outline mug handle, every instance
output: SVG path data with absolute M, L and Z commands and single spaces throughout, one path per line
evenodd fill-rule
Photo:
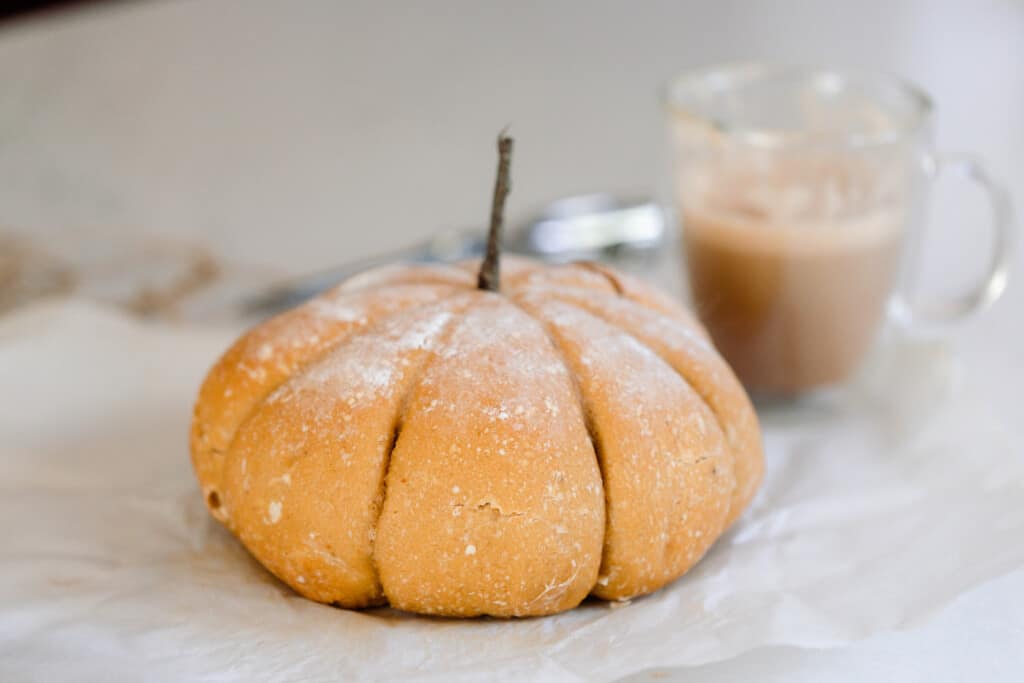
M 905 291 L 898 293 L 895 302 L 895 311 L 897 319 L 908 325 L 939 325 L 957 322 L 989 306 L 1001 296 L 1006 287 L 1012 252 L 1013 232 L 1013 213 L 1008 194 L 1003 187 L 993 180 L 982 163 L 969 155 L 958 153 L 927 154 L 923 161 L 924 173 L 930 184 L 946 173 L 953 173 L 977 185 L 984 191 L 991 207 L 991 217 L 990 226 L 993 233 L 992 249 L 988 268 L 984 277 L 968 291 L 949 300 L 920 305 L 911 303 Z

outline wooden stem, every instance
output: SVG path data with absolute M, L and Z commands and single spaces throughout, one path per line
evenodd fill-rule
M 489 230 L 485 256 L 481 264 L 478 276 L 478 289 L 497 293 L 500 289 L 500 251 L 505 202 L 511 188 L 510 179 L 510 166 L 514 140 L 503 132 L 499 135 L 497 143 L 499 158 L 491 210 Z

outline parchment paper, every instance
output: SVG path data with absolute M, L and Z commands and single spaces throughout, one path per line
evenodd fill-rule
M 465 680 L 486 674 L 487 680 L 610 680 L 654 666 L 700 665 L 770 644 L 815 647 L 838 645 L 926 618 L 958 595 L 991 578 L 1024 564 L 1024 463 L 942 343 L 888 339 L 854 387 L 787 406 L 761 406 L 768 456 L 768 476 L 752 509 L 692 572 L 663 591 L 621 606 L 594 602 L 561 616 L 515 621 L 426 619 L 384 610 L 350 612 L 304 601 L 261 569 L 232 537 L 206 516 L 189 464 L 186 437 L 192 402 L 203 373 L 236 332 L 144 325 L 115 312 L 72 301 L 56 301 L 0 318 L 0 625 L 0 680 Z

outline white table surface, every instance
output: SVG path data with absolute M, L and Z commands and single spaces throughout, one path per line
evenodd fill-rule
M 511 213 L 519 219 L 554 197 L 590 190 L 657 194 L 665 179 L 657 85 L 676 70 L 707 62 L 755 58 L 848 65 L 899 72 L 926 87 L 937 101 L 939 146 L 976 151 L 1006 183 L 1018 207 L 1024 206 L 1024 2 L 683 2 L 363 3 L 186 0 L 129 4 L 47 15 L 0 26 L 0 227 L 50 238 L 99 226 L 208 243 L 223 259 L 299 272 L 362 256 L 430 235 L 439 228 L 479 224 L 487 211 L 496 130 L 511 123 L 518 142 Z M 926 621 L 846 648 L 819 652 L 772 648 L 685 672 L 651 672 L 657 680 L 947 680 L 1024 680 L 1024 571 L 984 585 Z M 1019 389 L 1024 383 L 1024 286 L 1016 276 L 996 307 L 949 334 L 975 382 L 990 395 L 992 412 L 1024 439 Z M 985 210 L 977 196 L 949 181 L 938 186 L 927 258 L 930 281 L 940 286 L 961 284 L 983 264 Z M 1024 251 L 1017 250 L 1015 268 L 1024 273 Z

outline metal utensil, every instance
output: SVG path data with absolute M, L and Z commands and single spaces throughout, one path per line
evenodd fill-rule
M 535 218 L 512 231 L 505 241 L 506 250 L 551 262 L 564 262 L 583 259 L 602 260 L 614 263 L 651 252 L 665 243 L 667 227 L 664 211 L 653 200 L 623 199 L 603 194 L 589 194 L 556 200 Z M 242 306 L 245 315 L 265 316 L 293 306 L 325 290 L 344 279 L 366 269 L 392 262 L 427 263 L 445 263 L 480 256 L 484 247 L 484 230 L 476 228 L 465 230 L 445 230 L 425 242 L 282 282 L 246 299 Z

